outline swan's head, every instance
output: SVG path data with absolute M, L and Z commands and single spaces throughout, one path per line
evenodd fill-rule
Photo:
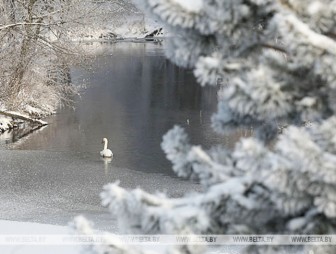
M 102 143 L 106 143 L 108 141 L 107 138 L 103 138 L 102 141 Z

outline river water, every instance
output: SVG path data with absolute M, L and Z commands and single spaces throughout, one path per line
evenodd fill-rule
M 157 43 L 120 43 L 116 44 L 93 44 L 86 47 L 96 50 L 95 57 L 82 66 L 74 66 L 71 71 L 72 81 L 78 85 L 86 84 L 86 88 L 81 91 L 81 96 L 75 99 L 75 108 L 67 107 L 60 109 L 58 113 L 46 119 L 50 123 L 47 127 L 28 135 L 20 135 L 9 133 L 1 136 L 0 155 L 0 219 L 30 221 L 63 225 L 70 221 L 76 214 L 83 214 L 95 221 L 98 228 L 113 230 L 115 224 L 105 209 L 100 204 L 99 195 L 104 184 L 118 180 L 122 181 L 120 185 L 131 189 L 139 186 L 150 192 L 158 190 L 167 192 L 170 196 L 181 196 L 184 192 L 201 190 L 198 184 L 176 178 L 160 147 L 163 135 L 176 124 L 186 128 L 193 144 L 201 144 L 205 147 L 220 143 L 232 146 L 241 133 L 230 137 L 216 135 L 211 128 L 210 118 L 217 105 L 217 88 L 202 88 L 196 83 L 191 70 L 180 69 L 165 59 L 162 45 Z M 115 155 L 112 161 L 103 160 L 98 156 L 102 146 L 101 141 L 103 137 L 109 138 L 109 146 Z

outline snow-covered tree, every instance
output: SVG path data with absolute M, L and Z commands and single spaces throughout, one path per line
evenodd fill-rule
M 22 1 L 6 0 L 0 0 L 0 110 L 15 110 L 37 115 L 49 114 L 55 110 L 61 101 L 70 99 L 67 95 L 73 94 L 74 90 L 70 84 L 70 63 L 74 61 L 81 61 L 86 53 L 81 50 L 81 46 L 73 42 L 74 36 L 84 32 L 91 27 L 97 28 L 107 14 L 111 15 L 118 12 L 120 8 L 126 9 L 132 7 L 126 3 L 118 9 L 105 1 L 99 3 L 91 0 L 55 0 L 51 1 L 39 0 L 26 0 Z M 113 1 L 122 5 L 123 1 Z
M 0 59 L 1 63 L 0 68 L 1 75 L 0 80 L 1 87 L 0 98 L 1 109 L 10 110 L 16 110 L 41 115 L 47 114 L 53 112 L 64 95 L 72 90 L 69 81 L 68 75 L 69 71 L 67 65 L 69 59 L 68 55 L 75 55 L 74 47 L 67 43 L 68 38 L 65 33 L 69 28 L 71 23 L 75 22 L 73 13 L 75 0 L 71 1 L 46 1 L 36 0 L 24 1 L 0 0 Z
M 162 147 L 178 176 L 186 178 L 198 179 L 204 188 L 204 192 L 172 199 L 163 195 L 150 194 L 138 189 L 130 191 L 121 188 L 118 183 L 107 185 L 101 195 L 103 202 L 117 218 L 123 232 L 174 234 L 185 233 L 206 234 L 273 234 L 336 234 L 336 43 L 336 0 L 136 0 L 140 6 L 164 23 L 173 37 L 166 40 L 166 56 L 176 64 L 194 69 L 194 73 L 200 85 L 218 85 L 218 80 L 226 80 L 228 84 L 220 89 L 218 97 L 218 110 L 212 119 L 214 131 L 227 134 L 237 128 L 254 126 L 255 136 L 241 139 L 232 151 L 220 145 L 207 150 L 189 143 L 187 134 L 183 128 L 176 126 L 163 137 Z M 245 253 L 283 253 L 283 246 L 245 248 Z M 137 252 L 110 242 L 104 249 L 95 249 L 97 253 Z M 199 253 L 199 249 L 184 245 L 174 253 Z M 317 253 L 335 253 L 335 248 L 316 246 Z M 88 229 L 80 219 L 77 223 L 79 229 Z M 279 125 L 286 127 L 279 133 Z M 303 246 L 301 251 L 308 252 Z

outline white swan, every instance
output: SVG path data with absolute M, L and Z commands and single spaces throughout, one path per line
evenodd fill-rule
M 100 153 L 101 156 L 104 157 L 109 158 L 113 157 L 113 154 L 111 150 L 109 149 L 107 149 L 108 142 L 107 138 L 103 138 L 102 143 L 104 143 L 104 148 Z

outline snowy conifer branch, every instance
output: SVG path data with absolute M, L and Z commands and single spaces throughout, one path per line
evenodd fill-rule
M 187 197 L 176 199 L 169 199 L 165 197 L 146 193 L 139 189 L 129 192 L 115 184 L 107 186 L 102 194 L 103 204 L 108 206 L 126 231 L 148 233 L 210 233 L 214 234 L 229 233 L 264 233 L 271 229 L 281 232 L 303 232 L 307 233 L 316 232 L 317 227 L 321 233 L 330 233 L 334 231 L 329 225 L 328 218 L 336 217 L 335 202 L 333 198 L 336 189 L 333 183 L 335 175 L 333 166 L 335 162 L 335 155 L 319 158 L 319 154 L 323 148 L 320 144 L 327 148 L 335 149 L 335 140 L 330 140 L 330 144 L 326 144 L 328 135 L 319 139 L 319 144 L 312 140 L 312 133 L 325 131 L 329 132 L 336 127 L 336 119 L 332 118 L 322 124 L 322 130 L 317 124 L 313 129 L 299 128 L 286 130 L 275 147 L 273 152 L 254 139 L 246 139 L 238 143 L 232 154 L 232 160 L 231 177 L 222 182 L 212 183 L 206 192 Z M 189 161 L 194 156 L 207 162 L 211 163 L 207 155 L 202 152 L 199 147 L 192 147 L 189 156 Z M 171 153 L 170 158 L 178 163 L 173 157 L 179 158 L 180 154 Z M 297 163 L 299 158 L 301 165 Z
M 242 140 L 237 146 L 232 154 L 233 165 L 230 179 L 223 183 L 212 184 L 205 196 L 197 195 L 190 199 L 166 199 L 148 194 L 140 190 L 128 192 L 116 185 L 105 187 L 105 191 L 102 195 L 104 204 L 109 206 L 114 212 L 127 217 L 136 219 L 142 230 L 149 224 L 141 225 L 144 215 L 151 214 L 151 218 L 163 216 L 167 217 L 166 213 L 159 213 L 163 207 L 165 211 L 188 205 L 195 207 L 207 207 L 215 200 L 219 200 L 216 206 L 226 205 L 220 202 L 230 195 L 235 202 L 250 209 L 255 207 L 251 201 L 248 193 L 262 195 L 264 199 L 268 196 L 269 202 L 275 202 L 277 209 L 287 216 L 300 214 L 309 207 L 308 213 L 313 201 L 318 211 L 328 216 L 336 216 L 335 210 L 329 205 L 325 206 L 321 199 L 323 195 L 329 195 L 325 190 L 332 190 L 330 184 L 335 181 L 333 169 L 328 167 L 334 164 L 335 156 L 320 157 L 321 147 L 311 139 L 310 129 L 296 128 L 292 127 L 285 131 L 276 145 L 274 152 L 269 150 L 256 140 L 252 139 Z M 197 147 L 193 147 L 188 156 L 190 161 L 193 157 L 211 164 L 209 157 Z M 329 131 L 335 127 L 336 122 L 334 118 L 325 122 L 322 126 Z M 174 157 L 180 158 L 180 154 L 170 154 L 171 159 L 179 163 Z M 307 193 L 306 192 L 308 183 L 313 183 Z M 287 175 L 297 176 L 292 178 L 282 178 Z M 155 220 L 152 225 L 163 225 Z M 316 190 L 318 184 L 325 187 Z M 316 125 L 314 132 L 320 131 Z M 336 142 L 332 139 L 334 150 Z M 301 165 L 296 164 L 298 157 Z M 319 139 L 324 146 L 326 141 L 322 142 L 323 139 Z M 306 175 L 307 169 L 311 173 Z M 307 151 L 307 143 L 310 147 Z M 308 176 L 310 180 L 304 180 Z M 279 197 L 282 202 L 278 202 Z M 144 209 L 149 209 L 145 213 Z M 150 227 L 151 232 L 154 227 Z M 296 204 L 292 203 L 295 199 Z M 301 203 L 297 203 L 299 199 Z
M 291 127 L 282 134 L 273 152 L 254 139 L 246 139 L 238 143 L 232 154 L 232 163 L 231 168 L 227 167 L 227 178 L 215 183 L 206 175 L 204 179 L 209 181 L 210 185 L 205 193 L 195 194 L 190 198 L 171 199 L 146 193 L 140 190 L 136 190 L 129 192 L 115 185 L 107 186 L 102 195 L 104 204 L 109 206 L 113 213 L 118 216 L 124 227 L 127 225 L 132 230 L 136 229 L 142 232 L 184 232 L 188 230 L 199 233 L 223 233 L 228 231 L 232 232 L 242 228 L 237 226 L 241 216 L 245 215 L 245 230 L 253 232 L 260 232 L 259 226 L 264 225 L 264 231 L 269 227 L 268 224 L 276 218 L 289 223 L 289 229 L 280 228 L 285 225 L 277 224 L 278 230 L 290 230 L 291 221 L 301 214 L 306 214 L 316 228 L 319 223 L 324 223 L 326 234 L 330 229 L 326 226 L 327 218 L 336 218 L 335 202 L 332 197 L 336 191 L 334 166 L 336 161 L 336 156 L 331 154 L 323 155 L 323 148 L 313 140 L 309 129 Z M 200 171 L 196 168 L 194 172 L 203 174 L 210 173 L 213 162 L 199 147 L 192 147 L 187 159 L 199 164 Z M 335 127 L 335 118 L 327 120 L 323 125 L 323 129 L 330 130 Z M 171 153 L 170 158 L 178 164 L 181 157 L 179 153 Z M 321 144 L 325 144 L 324 139 L 319 139 Z M 314 210 L 314 216 L 308 215 Z M 315 128 L 313 132 L 322 131 Z M 221 172 L 220 166 L 215 169 Z M 256 225 L 254 224 L 256 220 L 260 222 Z M 239 210 L 243 214 L 236 214 Z M 220 227 L 212 225 L 218 223 Z M 223 162 L 222 166 L 227 166 Z
M 204 151 L 200 146 L 191 146 L 184 130 L 180 126 L 176 126 L 164 136 L 161 146 L 165 153 L 166 153 L 167 159 L 171 161 L 173 165 L 173 169 L 177 175 L 181 177 L 195 179 L 199 180 L 204 187 L 208 187 L 213 184 L 221 182 L 227 179 L 232 167 L 232 163 L 229 158 L 226 162 L 226 165 L 221 165 L 218 160 L 218 158 L 226 158 L 228 154 L 226 150 L 219 147 L 208 152 Z
M 163 150 L 164 150 L 166 154 L 168 159 L 172 161 L 174 165 L 173 169 L 179 177 L 192 177 L 192 171 L 190 163 L 187 160 L 187 155 L 190 149 L 189 139 L 188 139 L 187 135 L 184 130 L 180 126 L 176 126 L 171 130 L 167 134 L 163 136 L 163 141 L 161 146 Z

